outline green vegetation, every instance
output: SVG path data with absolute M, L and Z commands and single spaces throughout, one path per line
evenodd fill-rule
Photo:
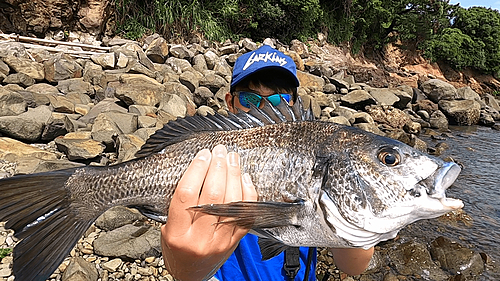
M 237 40 L 243 37 L 248 37 L 260 42 L 267 37 L 275 38 L 286 44 L 293 39 L 305 41 L 309 38 L 315 38 L 318 31 L 328 35 L 328 42 L 336 44 L 348 43 L 354 53 L 363 50 L 381 51 L 386 43 L 397 42 L 402 48 L 411 46 L 423 51 L 426 57 L 434 61 L 444 61 L 458 69 L 469 67 L 488 73 L 500 75 L 500 13 L 496 10 L 479 7 L 465 9 L 446 0 L 264 0 L 116 0 L 115 5 L 119 32 L 129 38 L 136 39 L 146 34 L 157 32 L 170 39 L 185 38 L 192 34 L 201 34 L 207 39 L 221 42 L 227 39 Z
M 8 248 L 0 248 L 0 260 L 7 256 L 8 255 L 12 252 L 12 249 Z

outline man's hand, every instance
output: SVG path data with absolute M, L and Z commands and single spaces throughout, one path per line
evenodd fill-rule
M 231 254 L 237 246 L 240 240 L 250 230 L 229 224 L 221 223 L 225 218 L 195 212 L 187 210 L 189 207 L 206 204 L 219 204 L 245 200 L 257 200 L 257 194 L 248 174 L 242 176 L 239 164 L 239 156 L 235 153 L 227 153 L 225 146 L 217 145 L 211 153 L 207 149 L 200 151 L 192 162 L 179 182 L 170 205 L 167 223 L 161 228 L 162 238 L 162 249 L 166 267 L 170 274 L 181 281 L 196 280 L 202 280 L 212 276 L 215 272 Z

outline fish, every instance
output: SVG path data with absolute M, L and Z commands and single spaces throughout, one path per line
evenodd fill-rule
M 458 165 L 423 153 L 403 143 L 349 126 L 314 119 L 310 108 L 305 109 L 300 98 L 291 107 L 284 101 L 277 106 L 272 105 L 264 99 L 262 108 L 251 107 L 251 111 L 225 115 L 190 116 L 169 122 L 151 136 L 136 154 L 136 159 L 110 166 L 88 166 L 34 174 L 20 175 L 0 180 L 0 221 L 6 221 L 5 228 L 14 230 L 14 235 L 20 240 L 13 250 L 13 274 L 17 280 L 46 280 L 55 270 L 94 221 L 107 210 L 117 205 L 136 208 L 147 217 L 162 223 L 166 223 L 170 200 L 182 175 L 198 151 L 222 144 L 230 151 L 239 152 L 242 172 L 250 175 L 258 194 L 258 201 L 192 206 L 189 210 L 229 218 L 220 223 L 230 223 L 246 227 L 259 236 L 259 245 L 264 259 L 270 258 L 288 247 L 354 247 L 367 249 L 382 241 L 394 238 L 403 227 L 417 220 L 432 218 L 463 207 L 462 200 L 447 198 L 445 192 L 456 180 L 461 170 Z

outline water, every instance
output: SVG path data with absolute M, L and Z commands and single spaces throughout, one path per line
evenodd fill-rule
M 429 241 L 441 235 L 456 241 L 480 253 L 485 253 L 492 259 L 492 263 L 487 267 L 485 272 L 479 280 L 500 280 L 500 166 L 500 132 L 487 127 L 472 126 L 468 127 L 451 127 L 453 137 L 448 138 L 444 141 L 451 147 L 443 153 L 442 157 L 450 156 L 458 162 L 463 164 L 462 172 L 455 183 L 447 192 L 447 197 L 462 199 L 464 203 L 464 210 L 472 219 L 472 224 L 469 226 L 459 221 L 455 223 L 444 222 L 443 220 L 424 220 L 411 225 L 405 231 L 423 239 Z M 438 141 L 424 138 L 430 146 L 434 146 Z

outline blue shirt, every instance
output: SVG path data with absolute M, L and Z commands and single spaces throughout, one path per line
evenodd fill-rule
M 283 268 L 284 260 L 284 252 L 266 261 L 262 261 L 262 257 L 258 243 L 258 237 L 248 233 L 240 242 L 237 248 L 229 258 L 216 273 L 214 277 L 221 281 L 247 280 L 250 281 L 278 281 L 289 280 Z M 306 267 L 308 251 L 308 247 L 300 247 L 300 262 L 301 266 L 295 280 L 303 281 Z M 316 280 L 315 271 L 317 260 L 317 255 L 316 248 L 314 248 L 310 271 L 308 280 Z

